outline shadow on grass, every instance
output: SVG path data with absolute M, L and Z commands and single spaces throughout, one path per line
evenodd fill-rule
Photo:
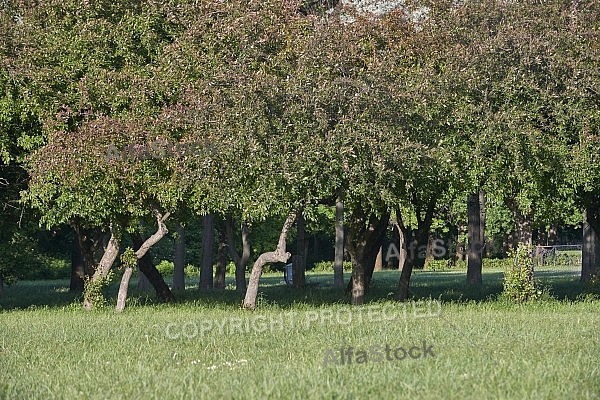
M 471 287 L 466 284 L 466 270 L 432 271 L 417 271 L 412 275 L 410 293 L 413 300 L 433 298 L 446 302 L 495 301 L 502 291 L 503 272 L 499 270 L 484 270 L 483 285 L 479 287 Z M 302 289 L 288 287 L 283 281 L 281 274 L 266 274 L 262 277 L 257 307 L 275 307 L 285 309 L 303 306 L 319 306 L 333 304 L 350 304 L 350 296 L 345 290 L 333 287 L 333 273 L 309 273 L 307 275 L 307 286 Z M 71 305 L 76 306 L 81 302 L 81 294 L 69 293 L 69 280 L 54 280 L 52 281 L 23 281 L 5 289 L 4 293 L 0 296 L 0 310 L 23 309 L 34 307 L 62 307 Z M 197 279 L 187 279 L 185 292 L 175 293 L 176 297 L 174 304 L 197 304 L 206 307 L 241 307 L 244 293 L 234 291 L 234 281 L 232 277 L 227 277 L 225 290 L 198 290 Z M 583 291 L 583 286 L 579 280 L 579 271 L 555 269 L 536 271 L 536 280 L 550 290 L 550 295 L 556 299 L 574 301 Z M 400 272 L 387 270 L 374 273 L 372 284 L 366 296 L 366 303 L 395 299 Z M 137 289 L 137 282 L 133 278 L 130 288 L 129 306 L 149 306 L 159 304 L 152 294 L 141 293 Z M 105 295 L 109 302 L 109 307 L 114 307 L 119 280 L 115 279 L 105 290 Z M 346 273 L 346 283 L 350 275 Z

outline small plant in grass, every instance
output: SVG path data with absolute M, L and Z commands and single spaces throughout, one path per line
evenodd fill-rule
M 111 269 L 106 276 L 101 278 L 96 281 L 93 281 L 90 276 L 85 277 L 84 286 L 83 298 L 88 300 L 95 307 L 100 308 L 106 305 L 106 300 L 103 293 L 103 289 L 110 284 L 114 276 L 114 273 Z
M 534 259 L 530 256 L 531 250 L 528 246 L 520 246 L 508 256 L 514 261 L 509 270 L 505 270 L 503 285 L 503 295 L 513 301 L 517 303 L 538 299 L 541 294 L 541 290 L 536 289 L 534 279 Z

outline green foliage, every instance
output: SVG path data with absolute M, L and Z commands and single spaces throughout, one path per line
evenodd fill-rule
M 507 258 L 483 258 L 482 263 L 482 268 L 488 268 L 503 269 L 505 270 L 511 267 L 513 263 L 513 260 L 509 257 Z
M 32 232 L 21 230 L 13 231 L 11 236 L 6 243 L 0 243 L 0 273 L 7 284 L 13 283 L 17 280 L 55 279 L 66 278 L 70 276 L 70 264 L 68 260 L 52 254 L 47 254 L 41 250 L 38 242 Z
M 89 301 L 95 308 L 101 308 L 106 306 L 107 302 L 103 292 L 106 288 L 111 282 L 115 275 L 113 271 L 110 269 L 106 276 L 101 277 L 94 281 L 91 276 L 86 276 L 84 282 L 84 286 L 83 297 Z
M 174 264 L 172 261 L 162 260 L 155 266 L 162 276 L 172 276 L 173 274 L 174 268 Z
M 157 270 L 160 272 L 163 277 L 172 276 L 174 271 L 174 262 L 166 260 L 161 260 L 156 266 Z M 184 273 L 186 277 L 199 277 L 199 268 L 191 264 L 187 264 L 184 269 Z M 228 265 L 228 274 L 229 270 L 230 265 Z
M 532 249 L 526 246 L 521 245 L 509 255 L 513 261 L 512 268 L 505 270 L 503 285 L 503 296 L 515 302 L 519 303 L 538 299 L 542 292 L 536 288 L 533 275 L 534 259 L 530 256 Z
M 323 272 L 328 272 L 333 271 L 334 266 L 334 262 L 332 261 L 322 261 L 314 263 L 312 268 L 314 271 Z M 344 261 L 343 264 L 343 270 L 346 271 L 351 271 L 352 269 L 352 263 L 348 261 Z
M 137 265 L 137 260 L 138 260 L 134 250 L 130 247 L 127 247 L 123 253 L 122 252 L 121 257 L 122 267 L 127 268 L 132 268 L 134 271 Z

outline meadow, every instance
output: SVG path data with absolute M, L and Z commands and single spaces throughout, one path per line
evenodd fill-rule
M 597 295 L 583 295 L 576 267 L 550 267 L 535 274 L 545 288 L 541 300 L 517 305 L 501 297 L 503 270 L 484 269 L 484 287 L 475 291 L 465 288 L 465 271 L 416 271 L 411 282 L 414 300 L 403 305 L 393 301 L 398 271 L 376 272 L 366 306 L 350 309 L 348 297 L 332 287 L 333 275 L 325 272 L 307 274 L 309 285 L 304 291 L 284 287 L 280 273 L 263 276 L 258 310 L 251 312 L 240 309 L 242 295 L 232 290 L 201 292 L 195 289 L 196 281 L 189 280 L 189 288 L 173 304 L 160 304 L 134 290 L 125 312 L 118 314 L 113 311 L 115 284 L 108 288 L 108 306 L 87 312 L 82 310 L 78 298 L 68 292 L 68 281 L 22 281 L 6 289 L 0 300 L 0 398 L 7 399 L 318 399 L 399 398 L 428 399 L 600 399 L 600 302 Z M 423 342 L 432 349 L 426 357 L 396 359 L 387 349 L 418 347 L 423 350 Z M 357 351 L 380 348 L 381 357 L 357 363 Z M 328 354 L 347 354 L 350 346 L 355 354 L 349 359 L 326 362 Z

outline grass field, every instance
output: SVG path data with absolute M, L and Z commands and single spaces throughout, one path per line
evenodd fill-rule
M 198 292 L 190 280 L 190 287 L 176 304 L 155 304 L 151 298 L 133 297 L 124 313 L 116 315 L 111 306 L 86 313 L 67 289 L 67 281 L 21 282 L 7 289 L 0 299 L 0 397 L 8 399 L 323 399 L 592 399 L 600 397 L 600 301 L 581 296 L 577 269 L 555 268 L 537 272 L 538 277 L 551 291 L 543 300 L 518 306 L 496 298 L 502 288 L 502 270 L 484 270 L 484 288 L 470 292 L 464 287 L 465 271 L 415 272 L 412 282 L 415 298 L 423 301 L 400 304 L 391 301 L 399 273 L 391 271 L 375 273 L 374 286 L 368 297 L 370 303 L 360 308 L 349 308 L 348 298 L 331 287 L 331 274 L 308 274 L 309 286 L 306 290 L 292 290 L 281 285 L 281 275 L 264 276 L 258 310 L 252 313 L 239 309 L 242 296 L 231 290 Z M 364 363 L 355 357 L 336 364 L 326 354 L 337 354 L 351 346 L 355 354 L 370 347 L 381 354 Z M 384 349 L 423 347 L 423 341 L 431 350 L 427 357 L 398 359 Z

